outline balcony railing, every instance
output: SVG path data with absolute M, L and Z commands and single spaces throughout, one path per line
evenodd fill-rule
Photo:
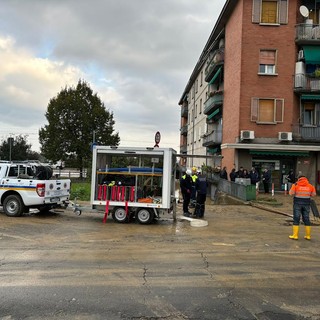
M 305 24 L 299 24 L 295 26 L 296 30 L 296 41 L 305 40 L 313 41 L 314 42 L 319 41 L 320 43 L 320 26 L 318 25 L 313 24 L 309 24 L 303 23 Z
M 183 154 L 183 153 L 187 153 L 187 145 L 181 145 L 180 148 L 180 153 Z
M 296 74 L 294 77 L 294 87 L 295 91 L 314 92 L 320 91 L 320 78 L 314 77 L 313 75 L 303 74 Z
M 222 142 L 222 130 L 220 129 L 216 130 L 215 130 L 209 134 L 205 135 L 203 138 L 203 144 L 201 144 L 205 147 L 221 144 Z
M 223 92 L 220 92 L 213 95 L 213 96 L 208 98 L 204 103 L 204 114 L 209 114 L 215 106 L 224 104 L 223 103 Z
M 224 48 L 220 48 L 214 52 L 211 59 L 208 63 L 207 67 L 205 69 L 205 81 L 208 82 L 209 82 L 212 77 L 213 76 L 215 71 L 217 68 L 218 67 L 224 63 Z
M 181 116 L 183 117 L 187 117 L 188 115 L 188 106 L 182 106 L 181 109 Z
M 295 124 L 294 126 L 293 124 L 293 136 L 294 140 L 300 141 L 307 141 L 320 142 L 320 126 L 315 126 L 299 124 Z
M 181 135 L 187 135 L 188 127 L 189 126 L 185 125 L 181 127 L 180 132 L 181 130 Z

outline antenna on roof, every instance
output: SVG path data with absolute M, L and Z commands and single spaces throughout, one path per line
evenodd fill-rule
M 307 7 L 303 5 L 301 6 L 300 6 L 299 10 L 301 15 L 306 18 L 310 17 L 309 16 L 309 11 Z

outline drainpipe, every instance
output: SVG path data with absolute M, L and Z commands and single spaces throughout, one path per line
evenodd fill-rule
M 194 91 L 194 96 L 193 107 L 192 126 L 192 155 L 194 155 L 194 140 L 195 132 L 194 134 L 195 122 L 195 102 L 196 98 L 195 93 L 195 89 Z M 191 157 L 191 167 L 193 167 L 193 157 Z

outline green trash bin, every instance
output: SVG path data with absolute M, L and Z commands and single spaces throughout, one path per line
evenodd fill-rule
M 254 185 L 247 185 L 246 188 L 246 201 L 255 200 L 256 198 L 256 186 Z

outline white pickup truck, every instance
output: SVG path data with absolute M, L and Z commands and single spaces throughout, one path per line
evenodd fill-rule
M 38 163 L 20 162 L 19 163 L 2 161 L 4 162 L 0 162 L 0 204 L 3 208 L 4 213 L 8 216 L 13 217 L 21 216 L 23 213 L 28 212 L 30 208 L 35 208 L 41 211 L 46 211 L 54 207 L 61 206 L 67 206 L 70 196 L 71 181 L 68 179 L 51 179 L 52 174 L 52 170 L 50 167 L 44 166 Z

